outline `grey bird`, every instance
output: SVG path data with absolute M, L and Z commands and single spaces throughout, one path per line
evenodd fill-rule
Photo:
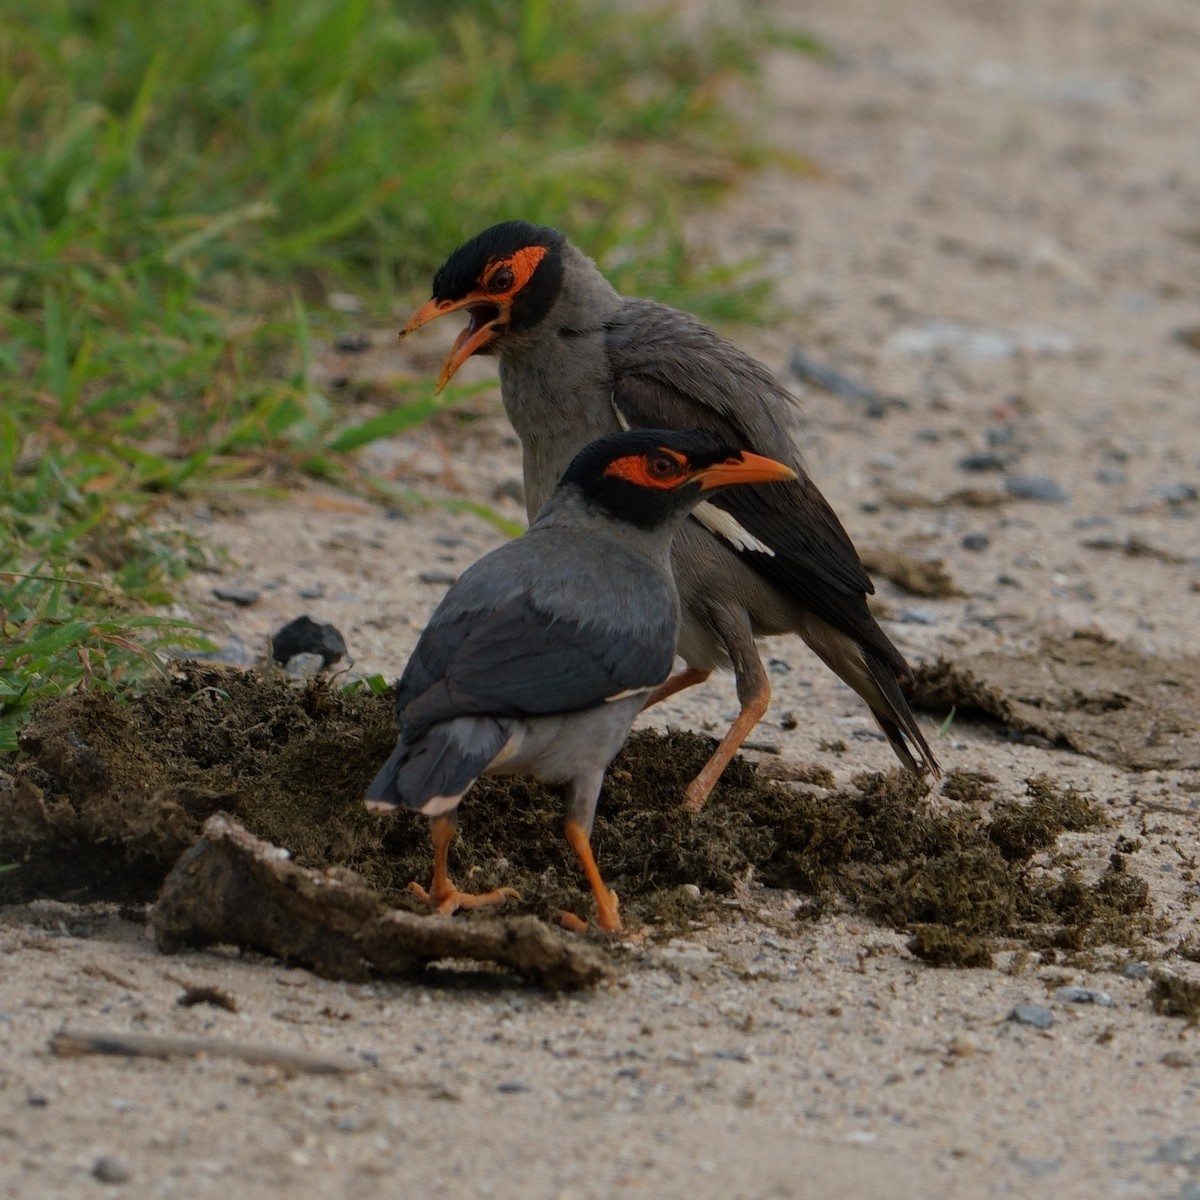
M 754 639 L 793 631 L 864 700 L 901 763 L 911 771 L 940 774 L 940 768 L 900 686 L 911 674 L 909 665 L 872 616 L 866 601 L 874 586 L 835 513 L 803 468 L 797 442 L 799 405 L 762 364 L 695 319 L 660 303 L 622 296 L 610 285 L 593 262 L 556 230 L 515 220 L 494 226 L 456 249 L 434 276 L 432 298 L 413 315 L 400 337 L 443 315 L 463 311 L 469 319 L 441 369 L 438 391 L 474 353 L 498 356 L 503 406 L 522 444 L 526 503 L 531 518 L 541 510 L 565 466 L 585 443 L 622 428 L 707 428 L 732 444 L 788 463 L 797 478 L 765 488 L 739 489 L 700 503 L 673 543 L 673 564 L 683 610 L 678 652 L 688 666 L 649 697 L 650 704 L 706 679 L 714 669 L 733 667 L 741 712 L 688 790 L 685 807 L 699 809 L 732 756 L 769 706 L 770 684 Z
M 366 806 L 376 812 L 408 807 L 432 817 L 433 877 L 428 890 L 414 883 L 410 888 L 441 913 L 499 903 L 516 894 L 508 887 L 482 894 L 463 893 L 450 881 L 447 858 L 461 798 L 480 774 L 529 774 L 545 782 L 569 784 L 565 833 L 592 887 L 602 929 L 621 929 L 616 896 L 605 887 L 590 848 L 590 835 L 603 777 L 649 694 L 667 679 L 674 659 L 680 609 L 670 561 L 671 539 L 696 503 L 731 485 L 793 479 L 790 467 L 739 449 L 709 431 L 648 431 L 620 433 L 597 440 L 578 454 L 526 533 L 483 557 L 453 584 L 423 632 L 397 686 L 400 735 L 395 750 L 367 789 Z

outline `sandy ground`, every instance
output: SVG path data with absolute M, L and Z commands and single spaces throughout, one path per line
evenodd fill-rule
M 912 958 L 900 935 L 846 915 L 788 923 L 788 897 L 762 894 L 733 924 L 698 929 L 687 943 L 632 945 L 616 985 L 576 998 L 448 976 L 429 984 L 334 984 L 248 955 L 158 956 L 140 925 L 113 911 L 47 903 L 4 911 L 0 925 L 0 1193 L 15 1196 L 434 1196 L 955 1197 L 1017 1195 L 1200 1198 L 1199 1055 L 1185 1022 L 1152 1011 L 1148 981 L 1110 955 L 1091 971 L 1030 960 L 1009 969 L 937 971 Z M 1178 333 L 1200 323 L 1200 9 L 1190 0 L 855 3 L 790 6 L 787 19 L 833 48 L 830 64 L 778 50 L 768 59 L 764 108 L 771 142 L 816 164 L 812 178 L 770 170 L 749 179 L 727 207 L 694 223 L 695 238 L 723 257 L 762 259 L 781 300 L 778 326 L 738 335 L 786 378 L 795 349 L 904 403 L 873 406 L 806 387 L 808 466 L 859 544 L 943 560 L 961 596 L 917 599 L 880 580 L 889 630 L 914 662 L 999 647 L 1033 652 L 1040 635 L 1083 631 L 1173 658 L 1200 645 L 1200 353 Z M 197 576 L 192 596 L 253 653 L 278 625 L 304 611 L 343 630 L 357 671 L 396 674 L 447 581 L 502 537 L 480 518 L 435 507 L 390 517 L 361 502 L 312 489 L 285 502 L 185 514 L 196 530 L 230 552 L 221 577 Z M 1012 796 L 1037 771 L 1077 785 L 1109 807 L 1115 824 L 1100 838 L 1063 838 L 1091 862 L 1124 833 L 1168 927 L 1156 951 L 1169 971 L 1196 976 L 1196 965 L 1168 952 L 1191 930 L 1199 773 L 1194 769 L 1134 773 L 959 719 L 937 745 L 946 766 L 989 770 Z M 775 747 L 762 761 L 823 761 L 839 777 L 893 765 L 859 702 L 793 638 L 767 645 L 777 697 L 755 740 Z M 466 494 L 518 519 L 519 452 L 493 403 L 468 423 L 446 419 L 416 437 L 371 450 L 373 468 L 445 496 L 444 467 Z M 348 1077 L 296 1076 L 223 1058 L 181 1062 L 52 1057 L 46 1042 L 62 1026 L 201 1035 L 304 1049 L 364 1065 Z M 429 372 L 454 331 L 435 329 L 401 359 L 384 329 L 367 355 L 326 355 L 328 373 Z M 652 722 L 719 728 L 735 711 L 728 677 L 649 714 Z M 239 1011 L 175 1003 L 195 983 L 223 988 Z M 1054 995 L 1069 983 L 1105 990 L 1113 1006 L 1073 1004 Z M 213 605 L 216 583 L 260 589 L 255 606 Z M 1047 1007 L 1055 1024 L 1042 1030 L 1007 1019 L 1016 1003 Z M 1011 499 L 981 508 L 953 497 L 968 487 Z

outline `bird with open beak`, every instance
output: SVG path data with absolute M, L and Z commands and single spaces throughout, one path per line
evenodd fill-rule
M 412 316 L 401 336 L 454 312 L 468 318 L 440 372 L 438 391 L 473 354 L 497 356 L 504 408 L 522 444 L 526 504 L 531 519 L 540 511 L 572 456 L 591 440 L 624 428 L 708 429 L 732 445 L 786 462 L 797 477 L 767 488 L 739 489 L 700 502 L 675 539 L 672 558 L 683 611 L 678 650 L 687 667 L 650 695 L 650 704 L 704 680 L 717 668 L 733 668 L 740 705 L 739 715 L 687 791 L 686 806 L 697 810 L 770 702 L 769 680 L 755 643 L 758 636 L 797 632 L 815 653 L 864 700 L 903 766 L 915 772 L 941 773 L 939 766 L 901 688 L 911 669 L 869 611 L 867 597 L 875 591 L 849 537 L 827 501 L 804 471 L 797 444 L 798 404 L 763 365 L 691 316 L 658 303 L 626 297 L 616 292 L 589 258 L 553 229 L 514 220 L 491 227 L 453 252 L 434 277 L 432 298 Z
M 568 783 L 566 833 L 593 890 L 601 929 L 620 930 L 617 897 L 603 884 L 589 841 L 603 777 L 648 696 L 667 679 L 674 659 L 681 610 L 669 559 L 672 538 L 696 503 L 738 485 L 792 480 L 791 467 L 743 450 L 706 431 L 639 431 L 610 435 L 581 450 L 525 534 L 481 558 L 452 585 L 422 634 L 396 689 L 401 734 L 395 750 L 367 789 L 366 805 L 376 812 L 405 807 L 430 816 L 434 857 L 430 888 L 410 887 L 440 913 L 504 902 L 512 888 L 475 895 L 458 890 L 449 877 L 448 853 L 462 796 L 480 774 L 529 774 L 547 783 Z

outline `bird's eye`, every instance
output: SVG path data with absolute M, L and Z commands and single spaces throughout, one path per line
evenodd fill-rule
M 648 474 L 653 478 L 663 480 L 675 477 L 679 472 L 679 465 L 677 461 L 668 455 L 661 454 L 648 456 L 646 462 Z
M 510 267 L 501 267 L 492 274 L 487 281 L 487 286 L 490 291 L 503 293 L 508 291 L 515 285 L 515 275 Z

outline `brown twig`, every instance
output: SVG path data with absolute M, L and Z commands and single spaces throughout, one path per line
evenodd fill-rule
M 363 1069 L 364 1064 L 334 1060 L 283 1048 L 213 1039 L 134 1033 L 116 1033 L 64 1030 L 50 1038 L 49 1049 L 61 1057 L 73 1057 L 90 1054 L 132 1057 L 168 1058 L 208 1056 L 238 1059 L 253 1065 L 275 1066 L 293 1073 L 337 1075 L 352 1073 Z

